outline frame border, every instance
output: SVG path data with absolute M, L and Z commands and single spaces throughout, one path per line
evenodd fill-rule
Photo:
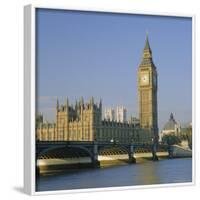
M 195 180 L 196 172 L 196 144 L 195 140 L 196 124 L 196 113 L 195 109 L 196 105 L 196 97 L 195 93 L 196 89 L 196 63 L 195 59 L 196 55 L 196 45 L 195 47 L 196 35 L 195 31 L 196 23 L 196 15 L 194 14 L 166 13 L 167 12 L 160 13 L 158 12 L 134 11 L 134 9 L 102 8 L 94 7 L 86 8 L 74 6 L 55 6 L 40 4 L 31 4 L 24 7 L 24 191 L 26 194 L 33 195 L 61 194 L 84 193 L 90 192 L 113 191 L 139 189 L 161 188 L 166 187 L 191 186 L 197 185 Z M 160 184 L 137 186 L 123 186 L 119 187 L 97 188 L 65 190 L 46 191 L 38 192 L 36 191 L 35 164 L 36 163 L 35 158 L 35 108 L 36 86 L 35 62 L 36 40 L 35 33 L 36 23 L 35 19 L 36 15 L 36 9 L 41 9 L 64 10 L 94 12 L 110 13 L 121 14 L 128 14 L 170 17 L 185 17 L 191 18 L 192 22 L 192 140 L 193 144 L 192 155 L 192 182 L 184 183 L 176 183 Z

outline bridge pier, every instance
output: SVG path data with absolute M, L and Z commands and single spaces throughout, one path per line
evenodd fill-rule
M 157 151 L 157 146 L 156 142 L 153 141 L 152 150 L 152 160 L 154 161 L 158 161 L 158 157 L 156 153 Z
M 168 158 L 171 159 L 173 158 L 173 147 L 170 145 L 168 145 Z
M 40 176 L 40 169 L 38 165 L 37 166 L 37 161 L 39 156 L 37 155 L 40 153 L 36 152 L 35 159 L 35 176 L 38 177 Z
M 92 166 L 95 167 L 99 167 L 100 166 L 100 162 L 98 160 L 98 146 L 96 142 L 94 142 L 92 156 Z
M 128 157 L 129 155 L 129 163 L 136 163 L 136 160 L 134 156 L 134 147 L 132 143 L 129 148 Z
M 39 165 L 38 167 L 36 163 L 36 169 L 35 173 L 36 177 L 39 177 L 40 175 L 40 170 Z

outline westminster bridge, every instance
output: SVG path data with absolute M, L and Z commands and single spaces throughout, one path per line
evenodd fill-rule
M 167 145 L 152 143 L 140 144 L 142 143 L 124 143 L 112 142 L 80 141 L 36 141 L 36 159 L 47 159 L 56 158 L 60 159 L 74 157 L 90 157 L 92 162 L 93 167 L 94 166 L 98 166 L 99 165 L 98 156 L 102 155 L 106 156 L 113 155 L 118 155 L 127 154 L 129 163 L 135 163 L 136 161 L 134 154 L 137 153 L 151 152 L 152 154 L 152 160 L 156 161 L 158 158 L 156 154 L 157 151 L 169 151 L 169 147 Z

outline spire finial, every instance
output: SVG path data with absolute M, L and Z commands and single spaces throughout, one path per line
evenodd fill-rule
M 57 109 L 59 109 L 59 101 L 57 96 Z
M 102 99 L 100 97 L 99 108 L 102 108 Z
M 67 108 L 69 104 L 68 96 L 66 99 L 66 104 L 65 102 Z
M 145 48 L 143 49 L 150 49 L 150 47 L 148 37 L 148 30 L 146 33 L 146 39 Z
M 82 95 L 80 99 L 80 104 L 83 105 L 84 104 L 84 100 Z
M 93 105 L 94 103 L 94 97 L 92 95 L 91 101 Z
M 102 104 L 102 98 L 100 96 L 100 104 Z

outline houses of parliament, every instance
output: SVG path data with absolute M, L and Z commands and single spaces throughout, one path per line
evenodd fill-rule
M 102 101 L 95 103 L 93 96 L 89 101 L 85 103 L 82 97 L 74 106 L 69 104 L 68 98 L 63 105 L 60 105 L 57 98 L 56 113 L 56 123 L 43 123 L 43 115 L 36 116 L 36 141 L 91 141 L 108 142 L 112 141 L 121 142 L 138 142 L 147 143 L 158 140 L 157 110 L 157 72 L 152 57 L 152 52 L 149 44 L 148 35 L 147 35 L 141 63 L 138 68 L 138 86 L 139 108 L 139 123 L 135 123 L 131 121 L 117 121 L 102 118 Z

